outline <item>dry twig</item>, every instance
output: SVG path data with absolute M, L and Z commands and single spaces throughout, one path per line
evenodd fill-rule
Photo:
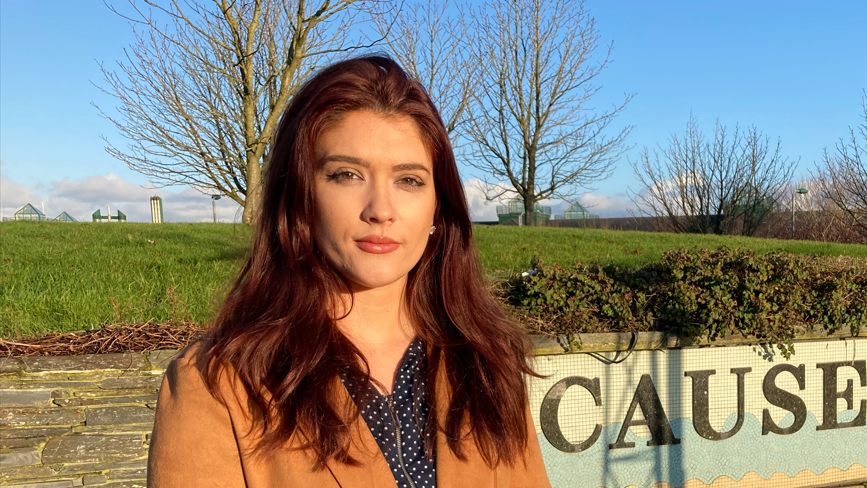
M 160 349 L 182 349 L 203 334 L 205 329 L 191 323 L 165 324 L 146 322 L 138 324 L 114 324 L 105 326 L 99 329 L 69 332 L 54 332 L 40 337 L 21 339 L 14 341 L 0 338 L 0 357 L 75 355 L 148 351 Z

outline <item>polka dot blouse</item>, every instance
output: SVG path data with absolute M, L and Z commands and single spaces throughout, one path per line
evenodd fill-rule
M 350 384 L 344 376 L 342 379 L 348 390 L 361 409 L 361 413 L 390 467 L 398 488 L 429 488 L 436 487 L 436 473 L 435 460 L 426 458 L 421 426 L 425 424 L 430 406 L 424 401 L 425 383 L 425 350 L 421 340 L 417 337 L 409 346 L 401 361 L 391 395 L 383 395 L 371 385 L 368 392 L 361 392 L 357 385 Z

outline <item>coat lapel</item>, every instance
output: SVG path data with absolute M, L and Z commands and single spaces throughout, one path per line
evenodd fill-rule
M 467 455 L 467 461 L 460 461 L 449 448 L 444 434 L 440 432 L 437 437 L 437 452 L 436 456 L 437 482 L 437 488 L 462 488 L 466 487 L 485 488 L 506 485 L 498 485 L 497 480 L 500 470 L 492 470 L 483 460 L 477 451 L 475 444 L 471 438 L 464 441 L 464 449 Z
M 341 488 L 371 488 L 396 487 L 396 481 L 377 443 L 360 413 L 355 418 L 351 425 L 351 443 L 348 451 L 350 456 L 359 462 L 359 466 L 352 466 L 331 460 L 327 463 L 327 468 L 332 474 Z M 334 387 L 337 392 L 338 404 L 343 407 L 350 406 L 353 401 L 342 382 L 337 378 Z
M 448 446 L 446 434 L 439 428 L 436 437 L 436 454 L 437 488 L 459 488 L 470 487 L 474 488 L 505 487 L 508 483 L 498 483 L 498 479 L 504 474 L 502 469 L 493 469 L 488 466 L 480 454 L 470 431 L 469 425 L 465 425 L 462 429 L 462 434 L 464 438 L 462 445 L 466 457 L 465 461 L 458 459 Z M 443 423 L 449 410 L 450 396 L 450 390 L 444 363 L 442 360 L 437 373 L 436 396 L 435 403 L 439 422 Z

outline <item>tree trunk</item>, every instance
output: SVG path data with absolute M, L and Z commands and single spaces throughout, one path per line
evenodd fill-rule
M 524 199 L 524 207 L 525 211 L 524 216 L 524 221 L 525 225 L 530 226 L 535 226 L 536 224 L 534 212 L 535 200 L 535 196 L 532 192 L 528 192 Z
M 242 219 L 243 223 L 249 226 L 255 226 L 261 205 L 262 198 L 261 185 L 262 187 L 261 176 L 262 171 L 259 160 L 252 155 L 248 155 L 247 168 L 247 192 L 245 200 Z

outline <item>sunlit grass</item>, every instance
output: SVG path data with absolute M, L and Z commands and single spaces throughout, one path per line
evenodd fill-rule
M 6 222 L 0 225 L 2 244 L 0 268 L 0 337 L 28 336 L 53 330 L 64 331 L 85 329 L 105 324 L 153 321 L 188 320 L 205 324 L 211 317 L 214 300 L 239 266 L 246 252 L 250 233 L 245 227 L 216 224 L 166 224 L 160 225 L 129 223 L 122 224 Z
M 63 331 L 86 329 L 112 323 L 187 321 L 204 324 L 211 320 L 230 280 L 242 264 L 252 232 L 243 225 L 209 224 L 122 224 L 5 222 L 0 225 L 0 337 L 16 338 L 41 334 L 52 330 Z M 779 250 L 802 254 L 867 256 L 867 246 L 727 237 L 558 228 L 529 228 L 476 226 L 475 233 L 483 265 L 490 278 L 499 279 L 527 268 L 533 255 L 539 255 L 546 264 L 570 264 L 577 261 L 637 265 L 656 260 L 667 250 L 680 247 L 716 248 L 722 246 L 750 248 L 762 253 Z
M 714 249 L 722 247 L 752 249 L 761 254 L 777 251 L 782 251 L 806 255 L 867 257 L 867 246 L 814 242 L 696 234 L 681 234 L 550 227 L 533 228 L 510 226 L 475 226 L 475 233 L 483 265 L 489 275 L 499 277 L 525 270 L 534 254 L 540 256 L 544 263 L 568 265 L 577 262 L 592 262 L 633 266 L 659 260 L 666 251 L 677 248 L 697 248 Z

